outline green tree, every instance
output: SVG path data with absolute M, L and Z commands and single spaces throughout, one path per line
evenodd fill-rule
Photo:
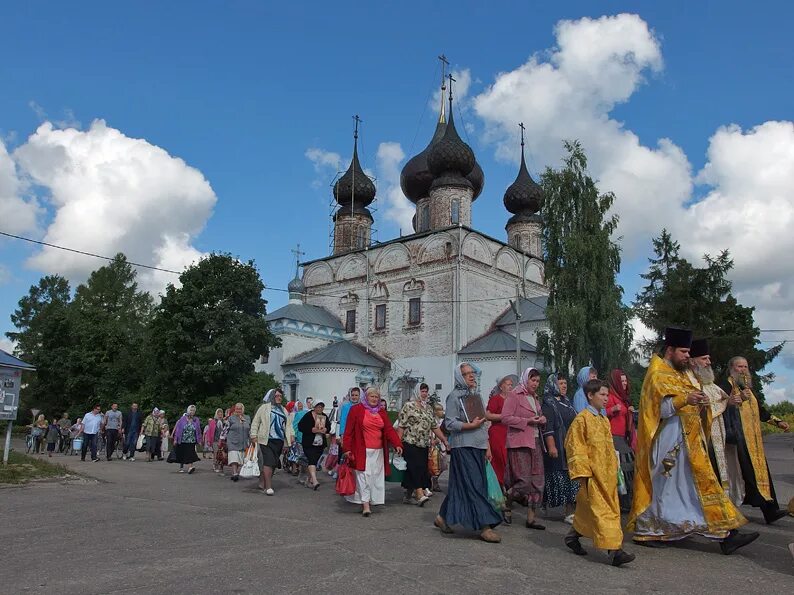
M 152 321 L 150 336 L 151 353 L 156 363 L 154 378 L 154 392 L 158 401 L 173 409 L 219 397 L 241 384 L 246 376 L 253 372 L 253 362 L 269 349 L 279 345 L 278 339 L 270 333 L 265 317 L 267 303 L 262 297 L 264 285 L 253 262 L 243 263 L 227 254 L 212 254 L 186 270 L 180 277 L 181 286 L 169 285 Z
M 42 277 L 37 284 L 30 287 L 28 294 L 19 300 L 18 307 L 11 316 L 11 321 L 17 330 L 5 333 L 8 338 L 16 342 L 15 354 L 38 369 L 34 372 L 25 374 L 25 385 L 20 395 L 20 415 L 27 415 L 29 409 L 34 407 L 43 410 L 48 416 L 57 415 L 66 410 L 70 404 L 67 388 L 68 382 L 67 365 L 72 355 L 73 337 L 72 327 L 68 312 L 71 291 L 67 279 L 57 275 Z
M 272 374 L 258 372 L 251 372 L 246 375 L 235 385 L 230 388 L 224 395 L 209 397 L 196 403 L 199 414 L 204 419 L 213 416 L 216 409 L 220 408 L 224 410 L 239 402 L 244 404 L 246 412 L 252 416 L 258 407 L 267 391 L 280 386 Z
M 782 344 L 766 350 L 760 349 L 760 331 L 755 324 L 753 316 L 754 308 L 741 305 L 731 293 L 732 285 L 727 276 L 734 265 L 727 249 L 715 257 L 703 255 L 705 266 L 697 267 L 680 256 L 680 245 L 671 236 L 667 230 L 663 230 L 660 236 L 653 241 L 655 257 L 650 259 L 649 270 L 641 276 L 649 283 L 637 294 L 633 309 L 640 320 L 655 333 L 655 337 L 642 343 L 641 349 L 647 357 L 661 345 L 665 327 L 672 326 L 692 329 L 696 337 L 708 337 L 713 368 L 718 377 L 725 376 L 728 359 L 739 354 L 746 358 L 754 372 L 758 393 L 762 396 L 762 384 L 773 381 L 774 374 L 760 375 L 761 371 L 781 352 Z
M 620 247 L 611 239 L 619 220 L 617 216 L 608 214 L 614 200 L 613 193 L 601 194 L 587 171 L 587 158 L 579 142 L 564 142 L 568 154 L 561 170 L 546 169 L 542 176 L 545 265 L 545 279 L 550 291 L 547 313 L 550 331 L 538 337 L 538 348 L 547 365 L 567 373 L 591 363 L 602 372 L 629 364 L 632 330 L 629 321 L 629 310 L 622 302 L 623 290 L 615 279 L 621 268 Z
M 147 377 L 146 344 L 147 329 L 152 309 L 152 300 L 149 294 L 138 289 L 135 270 L 123 254 L 117 254 L 113 261 L 91 273 L 87 281 L 76 289 L 75 296 L 69 308 L 75 342 L 68 368 L 70 374 L 68 390 L 74 404 L 90 409 L 92 402 L 100 402 L 104 409 L 114 402 L 127 405 L 141 389 Z

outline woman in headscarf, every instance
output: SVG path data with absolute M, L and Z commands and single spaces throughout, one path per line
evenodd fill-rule
M 578 388 L 574 396 L 572 403 L 577 414 L 587 408 L 588 402 L 584 390 L 584 385 L 590 380 L 597 379 L 597 373 L 596 369 L 590 366 L 585 366 L 580 369 L 577 375 Z
M 477 381 L 475 369 L 465 361 L 456 366 L 454 374 L 455 386 L 446 399 L 444 424 L 449 436 L 451 456 L 448 492 L 434 523 L 443 533 L 453 533 L 451 526 L 462 526 L 468 529 L 480 532 L 480 539 L 490 543 L 498 543 L 502 538 L 492 529 L 501 523 L 502 517 L 489 502 L 486 473 L 486 461 L 491 459 L 487 430 L 483 425 L 486 420 L 484 415 L 468 421 L 463 401 L 469 396 L 476 393 Z
M 210 454 L 210 458 L 214 459 L 214 453 L 217 445 L 223 418 L 223 410 L 219 408 L 215 411 L 214 417 L 209 420 L 205 434 L 204 450 Z M 204 458 L 204 454 L 203 452 L 202 458 Z
M 291 425 L 287 424 L 288 413 L 283 405 L 283 391 L 279 388 L 268 390 L 263 400 L 263 404 L 259 407 L 251 424 L 250 435 L 251 442 L 259 446 L 259 455 L 258 459 L 261 471 L 260 482 L 260 489 L 270 496 L 274 494 L 272 486 L 272 478 L 274 470 L 280 466 L 280 459 L 287 447 L 294 441 L 294 437 Z
M 161 429 L 160 412 L 159 408 L 155 407 L 150 415 L 148 415 L 144 421 L 142 427 L 146 442 L 146 450 L 149 455 L 149 462 L 153 461 L 155 456 L 159 456 L 160 452 L 161 434 Z
M 621 509 L 626 510 L 630 509 L 633 496 L 634 462 L 634 453 L 633 446 L 636 437 L 634 423 L 634 408 L 631 401 L 630 392 L 630 384 L 627 376 L 623 370 L 616 369 L 611 372 L 609 382 L 609 396 L 606 406 L 606 413 L 610 423 L 614 446 L 620 457 L 620 465 L 624 476 L 627 493 L 620 495 Z
M 512 390 L 517 380 L 516 376 L 511 374 L 498 379 L 496 386 L 492 389 L 487 406 L 486 417 L 491 423 L 488 433 L 492 456 L 491 464 L 500 483 L 504 488 L 504 477 L 507 453 L 506 449 L 507 427 L 502 423 L 502 412 L 505 400 Z
M 227 436 L 229 428 L 229 423 L 228 419 L 231 413 L 231 408 L 227 408 L 222 414 L 221 420 L 216 423 L 217 442 L 215 451 L 214 470 L 217 473 L 222 473 L 224 466 L 228 464 Z
M 232 475 L 230 479 L 235 482 L 239 480 L 239 472 L 241 467 L 244 463 L 244 451 L 248 447 L 251 423 L 250 416 L 246 415 L 243 403 L 236 403 L 232 413 L 229 417 L 229 428 L 227 434 L 228 461 L 232 469 Z
M 422 383 L 416 398 L 405 403 L 399 413 L 397 433 L 402 442 L 403 454 L 407 467 L 401 485 L 405 489 L 404 503 L 422 506 L 430 499 L 424 492 L 432 486 L 428 467 L 429 449 L 433 435 L 447 445 L 446 437 L 437 427 L 432 407 L 429 403 L 429 388 L 427 384 Z
M 563 376 L 552 372 L 546 381 L 542 411 L 546 421 L 543 437 L 546 447 L 546 452 L 544 456 L 545 486 L 543 503 L 546 508 L 564 507 L 565 522 L 572 524 L 576 496 L 580 483 L 570 480 L 564 444 L 568 429 L 573 420 L 576 416 L 576 412 L 567 396 L 567 379 Z
M 184 474 L 184 465 L 188 466 L 188 474 L 192 474 L 195 470 L 194 463 L 200 459 L 196 453 L 196 447 L 201 437 L 201 428 L 199 419 L 196 415 L 196 406 L 191 404 L 177 422 L 174 429 L 173 438 L 174 444 L 175 462 L 180 463 L 179 472 Z
M 385 504 L 385 477 L 390 474 L 389 456 L 389 444 L 393 446 L 399 454 L 403 454 L 403 445 L 388 416 L 381 404 L 380 391 L 374 387 L 370 387 L 367 391 L 365 399 L 351 408 L 347 420 L 343 443 L 348 462 L 353 468 L 356 481 L 356 490 L 353 495 L 345 497 L 348 502 L 362 504 L 362 515 L 368 518 L 371 514 L 371 506 Z M 426 469 L 427 453 L 425 449 L 424 462 Z
M 512 502 L 526 500 L 527 508 L 526 528 L 544 530 L 545 526 L 536 522 L 536 511 L 542 504 L 545 478 L 544 473 L 541 432 L 546 422 L 537 393 L 540 382 L 540 373 L 534 368 L 527 368 L 523 373 L 520 381 L 507 398 L 502 411 L 502 423 L 508 427 L 507 441 L 507 466 L 505 476 L 505 484 L 507 491 L 505 517 L 512 518 L 511 506 Z
M 324 402 L 319 402 L 314 405 L 312 410 L 302 417 L 298 424 L 298 428 L 302 434 L 302 445 L 306 457 L 309 476 L 305 483 L 306 487 L 317 490 L 320 485 L 317 478 L 317 465 L 327 444 L 326 436 L 330 433 L 330 421 L 324 413 Z
M 351 408 L 360 402 L 361 394 L 361 389 L 358 387 L 351 387 L 347 393 L 343 400 L 343 404 L 340 411 L 339 424 L 339 436 L 343 439 L 346 427 L 346 422 Z

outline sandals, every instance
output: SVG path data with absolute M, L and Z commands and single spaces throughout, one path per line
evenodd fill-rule
M 434 521 L 434 525 L 441 530 L 442 533 L 447 534 L 452 534 L 453 531 L 446 522 L 441 516 L 437 516 Z
M 503 520 L 506 525 L 511 525 L 512 523 L 512 510 L 507 509 L 509 510 L 503 510 L 502 513 Z

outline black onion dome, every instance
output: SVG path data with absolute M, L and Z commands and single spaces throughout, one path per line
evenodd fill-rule
M 543 199 L 543 193 L 541 188 L 531 177 L 527 169 L 522 148 L 521 164 L 518 175 L 514 182 L 507 189 L 504 195 L 504 205 L 508 211 L 514 214 L 530 215 L 539 211 L 542 205 Z
M 437 143 L 433 145 L 428 155 L 428 166 L 435 179 L 434 185 L 440 181 L 438 177 L 451 178 L 456 174 L 464 179 L 473 171 L 476 161 L 471 147 L 462 140 L 456 130 L 452 112 L 450 108 L 450 117 L 443 136 Z M 471 184 L 467 179 L 466 184 Z
M 472 201 L 476 200 L 482 192 L 484 185 L 484 173 L 479 163 L 475 161 L 475 165 L 472 171 L 466 177 L 473 186 L 473 192 Z
M 376 194 L 376 189 L 374 184 L 370 178 L 365 174 L 360 164 L 357 151 L 357 142 L 354 146 L 353 158 L 348 169 L 337 181 L 334 185 L 333 194 L 338 204 L 345 206 L 353 205 L 365 207 L 372 203 Z
M 439 121 L 431 141 L 423 151 L 413 157 L 406 163 L 401 172 L 400 181 L 401 188 L 404 194 L 409 200 L 415 204 L 421 199 L 429 195 L 429 191 L 433 181 L 433 176 L 428 167 L 428 156 L 431 149 L 435 144 L 443 138 L 446 128 L 446 122 Z

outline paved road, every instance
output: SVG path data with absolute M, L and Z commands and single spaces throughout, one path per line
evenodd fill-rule
M 546 532 L 529 532 L 518 524 L 502 529 L 503 544 L 493 545 L 460 535 L 442 536 L 431 524 L 443 496 L 437 496 L 423 509 L 401 505 L 399 486 L 388 484 L 387 504 L 366 520 L 334 494 L 330 479 L 315 493 L 282 474 L 275 479 L 276 497 L 267 497 L 255 491 L 252 481 L 235 484 L 211 472 L 209 463 L 201 463 L 194 475 L 178 474 L 174 465 L 141 462 L 82 463 L 74 456 L 67 463 L 95 480 L 44 483 L 0 490 L 0 541 L 6 550 L 0 558 L 0 593 L 94 594 L 119 593 L 203 594 L 208 593 L 343 593 L 347 595 L 362 593 L 570 593 L 585 590 L 591 593 L 729 593 L 794 593 L 794 563 L 786 547 L 794 538 L 794 519 L 788 517 L 771 527 L 763 525 L 759 511 L 747 508 L 744 512 L 762 534 L 759 541 L 729 558 L 719 554 L 717 545 L 701 539 L 658 551 L 626 544 L 638 557 L 634 563 L 619 570 L 605 565 L 603 555 L 593 551 L 585 559 L 569 554 L 561 539 L 568 526 L 550 519 Z M 771 437 L 767 449 L 781 503 L 794 496 L 794 435 Z

